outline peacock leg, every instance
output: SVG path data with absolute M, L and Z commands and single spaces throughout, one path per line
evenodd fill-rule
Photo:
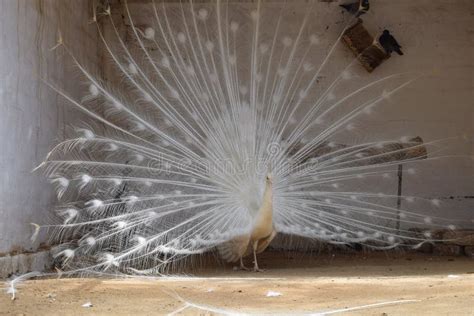
M 246 268 L 243 262 L 243 258 L 241 257 L 240 257 L 240 268 L 239 266 L 240 270 L 250 271 L 249 270 L 247 267 Z
M 253 244 L 253 249 L 254 263 L 254 267 L 253 271 L 256 272 L 262 272 L 265 270 L 259 269 L 257 259 L 257 253 L 258 241 L 255 241 Z

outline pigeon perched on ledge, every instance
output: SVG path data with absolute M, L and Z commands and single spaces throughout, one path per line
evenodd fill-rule
M 340 7 L 344 8 L 346 11 L 354 15 L 357 17 L 361 16 L 363 14 L 367 13 L 370 7 L 369 2 L 369 0 L 360 0 L 352 3 L 344 4 L 340 5 Z
M 389 31 L 385 29 L 382 34 L 379 38 L 379 42 L 389 56 L 393 51 L 394 51 L 400 55 L 404 55 L 402 51 L 401 52 L 401 47 L 395 38 L 391 35 Z

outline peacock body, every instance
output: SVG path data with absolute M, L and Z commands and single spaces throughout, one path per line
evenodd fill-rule
M 215 250 L 226 260 L 236 261 L 249 253 L 263 251 L 276 234 L 299 236 L 336 244 L 360 243 L 380 250 L 404 246 L 415 247 L 433 239 L 429 229 L 444 228 L 456 229 L 452 221 L 426 213 L 441 201 L 383 192 L 381 181 L 392 179 L 401 163 L 422 163 L 432 143 L 423 143 L 418 139 L 383 139 L 360 128 L 376 109 L 419 75 L 403 73 L 382 77 L 361 75 L 355 58 L 343 66 L 335 62 L 342 31 L 354 21 L 349 21 L 336 32 L 325 29 L 324 10 L 331 9 L 318 2 L 301 2 L 297 11 L 292 3 L 266 2 L 167 3 L 153 1 L 149 6 L 144 22 L 137 23 L 126 1 L 124 7 L 128 41 L 121 36 L 109 6 L 94 14 L 94 23 L 121 81 L 112 85 L 93 74 L 80 63 L 64 43 L 58 47 L 69 55 L 84 77 L 86 96 L 78 101 L 54 83 L 46 82 L 70 103 L 88 116 L 86 127 L 75 128 L 76 135 L 60 143 L 50 152 L 41 166 L 57 189 L 59 202 L 57 213 L 63 219 L 60 224 L 46 225 L 61 245 L 58 253 L 67 269 L 73 273 L 114 271 L 157 274 L 168 272 L 170 267 L 192 256 Z M 409 204 L 417 201 L 428 207 L 415 210 L 396 207 L 400 198 Z M 106 38 L 99 20 L 108 24 L 114 39 Z M 270 169 L 272 186 L 266 184 Z M 425 229 L 421 233 L 412 227 Z

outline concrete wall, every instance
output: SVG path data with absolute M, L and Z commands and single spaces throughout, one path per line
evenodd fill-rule
M 384 74 L 408 71 L 413 71 L 424 75 L 394 97 L 378 116 L 380 120 L 372 122 L 369 128 L 374 132 L 386 133 L 390 131 L 395 135 L 419 135 L 426 141 L 441 139 L 447 140 L 430 151 L 440 150 L 434 156 L 450 156 L 441 160 L 426 162 L 418 166 L 415 175 L 405 177 L 404 194 L 408 194 L 442 199 L 442 206 L 437 215 L 450 218 L 465 218 L 465 226 L 473 227 L 474 189 L 474 166 L 472 158 L 474 151 L 474 58 L 474 51 L 472 14 L 474 9 L 474 2 L 469 0 L 452 1 L 448 0 L 422 0 L 412 1 L 406 0 L 386 1 L 373 1 L 370 14 L 364 20 L 370 30 L 374 32 L 381 32 L 385 28 L 390 29 L 400 42 L 405 52 L 404 56 L 395 56 L 382 65 L 380 69 Z
M 67 44 L 77 57 L 93 69 L 100 65 L 96 29 L 87 23 L 92 15 L 92 1 L 84 0 L 0 0 L 0 177 L 0 254 L 14 251 L 35 250 L 45 239 L 44 233 L 33 245 L 30 240 L 32 230 L 29 222 L 47 223 L 55 200 L 51 187 L 41 173 L 31 173 L 32 169 L 40 163 L 48 151 L 62 136 L 63 130 L 67 123 L 77 122 L 77 113 L 71 113 L 57 94 L 41 82 L 38 78 L 46 78 L 77 97 L 77 89 L 78 79 L 71 70 L 71 61 L 62 49 L 49 51 L 55 45 L 59 29 Z
M 29 240 L 31 232 L 30 222 L 46 223 L 55 199 L 50 186 L 41 174 L 30 174 L 31 169 L 41 162 L 50 147 L 62 137 L 62 130 L 68 122 L 77 122 L 77 117 L 56 94 L 39 81 L 37 77 L 44 77 L 61 84 L 65 90 L 80 98 L 77 86 L 78 80 L 68 68 L 72 64 L 62 49 L 52 51 L 59 28 L 66 42 L 75 53 L 76 57 L 92 69 L 102 68 L 101 56 L 95 28 L 87 23 L 91 16 L 92 0 L 0 0 L 0 43 L 0 148 L 0 253 L 20 249 L 32 250 L 45 239 L 43 235 L 32 245 Z M 446 137 L 465 135 L 471 138 L 471 142 L 456 141 L 448 154 L 469 156 L 474 153 L 472 138 L 474 133 L 473 88 L 473 30 L 472 15 L 474 2 L 467 0 L 452 1 L 448 0 L 380 0 L 372 2 L 370 12 L 363 17 L 367 27 L 374 34 L 388 27 L 397 37 L 407 54 L 402 57 L 395 56 L 382 65 L 375 74 L 369 75 L 361 68 L 357 74 L 365 78 L 407 71 L 417 71 L 429 74 L 392 98 L 390 106 L 384 108 L 364 129 L 372 134 L 381 133 L 385 136 L 420 135 L 427 141 Z M 472 208 L 472 200 L 463 197 L 473 194 L 473 165 L 463 160 L 447 160 L 439 165 L 429 165 L 423 172 L 431 176 L 430 182 L 419 182 L 419 176 L 408 179 L 404 194 L 419 194 L 429 197 L 459 197 L 450 212 L 453 217 L 463 213 L 467 223 L 473 217 L 465 211 Z M 319 4 L 324 10 L 325 18 L 332 17 L 336 29 L 344 21 L 336 2 L 323 1 Z M 346 64 L 354 56 L 342 45 L 335 54 L 336 59 Z M 133 15 L 148 10 L 140 1 L 132 0 Z
M 341 134 L 340 142 L 347 143 L 362 141 L 397 138 L 404 136 L 421 136 L 425 142 L 445 140 L 435 147 L 430 147 L 430 157 L 448 157 L 409 166 L 417 171 L 413 175 L 405 174 L 402 194 L 441 199 L 441 207 L 427 210 L 430 215 L 463 219 L 458 226 L 474 227 L 474 222 L 471 210 L 474 206 L 474 165 L 471 157 L 474 153 L 474 84 L 474 54 L 472 13 L 474 9 L 474 2 L 470 0 L 453 1 L 449 0 L 380 0 L 371 2 L 370 11 L 362 17 L 366 28 L 374 36 L 380 35 L 385 28 L 390 30 L 402 45 L 405 55 L 399 56 L 395 54 L 372 73 L 368 73 L 358 64 L 350 69 L 358 79 L 344 87 L 348 90 L 360 88 L 360 81 L 366 82 L 397 73 L 411 72 L 422 76 L 378 107 L 372 115 L 355 122 L 358 129 L 354 132 Z M 346 1 L 316 1 L 309 29 L 321 37 L 321 52 L 306 58 L 317 66 L 325 57 L 350 18 L 338 5 Z M 301 0 L 287 2 L 285 10 L 289 23 L 284 26 L 280 36 L 297 32 L 309 2 Z M 153 24 L 154 14 L 149 1 L 131 0 L 128 4 L 135 24 L 142 27 Z M 339 44 L 328 62 L 326 76 L 330 78 L 353 60 L 354 56 L 346 46 Z M 397 194 L 396 171 L 383 190 L 376 181 L 377 190 L 391 194 Z M 282 4 L 278 1 L 268 1 L 264 3 L 265 16 L 272 9 L 277 17 Z M 180 3 L 167 2 L 170 19 L 180 14 Z M 118 2 L 113 11 L 122 11 L 123 22 L 127 27 L 130 23 L 123 7 Z M 257 1 L 230 1 L 234 3 L 241 2 L 240 7 L 255 7 Z M 261 37 L 267 39 L 273 35 L 274 29 L 270 28 L 267 35 L 263 25 Z M 193 6 L 199 11 L 200 3 L 211 3 L 202 0 Z M 402 202 L 402 208 L 409 206 Z M 128 30 L 129 38 L 134 38 Z M 295 12 L 296 19 L 290 16 Z M 177 24 L 178 29 L 184 26 Z

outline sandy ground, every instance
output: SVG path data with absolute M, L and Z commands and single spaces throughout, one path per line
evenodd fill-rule
M 264 314 L 274 315 L 279 314 L 291 315 L 306 314 L 328 315 L 333 314 L 356 315 L 474 315 L 474 260 L 464 257 L 433 257 L 421 254 L 407 254 L 401 255 L 382 253 L 369 255 L 355 254 L 310 256 L 298 254 L 265 253 L 261 257 L 261 265 L 268 270 L 261 273 L 233 271 L 231 266 L 215 266 L 196 272 L 193 277 L 165 278 L 151 280 L 139 279 L 48 279 L 29 281 L 22 285 L 15 301 L 5 294 L 0 295 L 0 315 L 160 315 L 175 312 L 179 315 Z M 269 291 L 278 292 L 281 296 L 267 297 Z M 92 307 L 81 307 L 91 301 Z

